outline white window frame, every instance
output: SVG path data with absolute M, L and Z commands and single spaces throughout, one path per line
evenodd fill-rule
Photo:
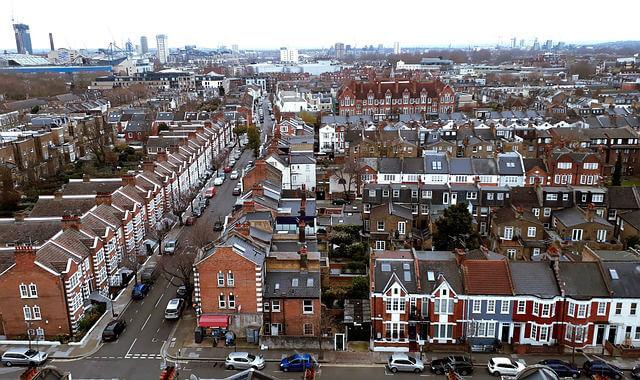
M 500 314 L 510 314 L 511 310 L 511 304 L 510 300 L 501 300 L 501 303 Z
M 309 299 L 304 299 L 303 302 L 303 306 L 302 311 L 303 309 L 303 314 L 313 314 L 313 300 Z

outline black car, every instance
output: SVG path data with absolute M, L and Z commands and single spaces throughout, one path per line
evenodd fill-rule
M 604 361 L 600 360 L 587 360 L 583 366 L 583 370 L 586 375 L 590 377 L 596 375 L 606 376 L 606 377 L 615 379 L 617 380 L 623 378 L 623 373 L 621 369 Z
M 559 377 L 569 377 L 576 378 L 580 377 L 581 373 L 579 369 L 567 362 L 562 360 L 554 359 L 546 359 L 548 360 L 543 360 L 538 363 L 547 366 L 553 370 Z
M 452 370 L 460 375 L 466 376 L 473 372 L 473 364 L 471 358 L 467 356 L 459 355 L 452 355 L 439 359 L 435 359 L 431 361 L 430 365 L 431 371 L 437 374 L 445 374 L 451 370 Z
M 635 366 L 634 366 L 632 370 L 631 369 L 631 374 L 632 378 L 636 379 L 640 379 L 640 364 L 639 364 Z
M 113 320 L 108 323 L 104 329 L 102 335 L 102 341 L 104 342 L 117 340 L 122 333 L 126 327 L 126 322 L 121 319 L 116 319 L 118 320 Z

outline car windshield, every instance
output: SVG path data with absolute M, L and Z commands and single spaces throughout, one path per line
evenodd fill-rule
M 38 354 L 39 353 L 35 350 L 27 350 L 25 353 L 26 356 L 31 357 L 32 357 Z

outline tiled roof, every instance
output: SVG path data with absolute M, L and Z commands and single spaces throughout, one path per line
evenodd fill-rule
M 505 260 L 466 260 L 461 264 L 463 275 L 465 292 L 468 294 L 485 295 L 513 295 L 514 292 L 508 264 Z

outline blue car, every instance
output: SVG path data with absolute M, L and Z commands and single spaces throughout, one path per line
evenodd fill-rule
M 281 360 L 280 369 L 285 372 L 290 371 L 295 371 L 299 372 L 316 367 L 317 363 L 313 357 L 309 354 L 303 353 L 298 353 L 300 354 L 295 354 Z
M 543 360 L 538 363 L 549 367 L 560 377 L 566 378 L 567 377 L 577 378 L 580 377 L 580 370 L 576 368 L 576 367 L 565 361 L 557 359 L 546 359 L 548 360 Z
M 132 292 L 132 299 L 137 300 L 141 300 L 145 298 L 149 291 L 149 285 L 145 283 L 138 283 L 134 285 Z

